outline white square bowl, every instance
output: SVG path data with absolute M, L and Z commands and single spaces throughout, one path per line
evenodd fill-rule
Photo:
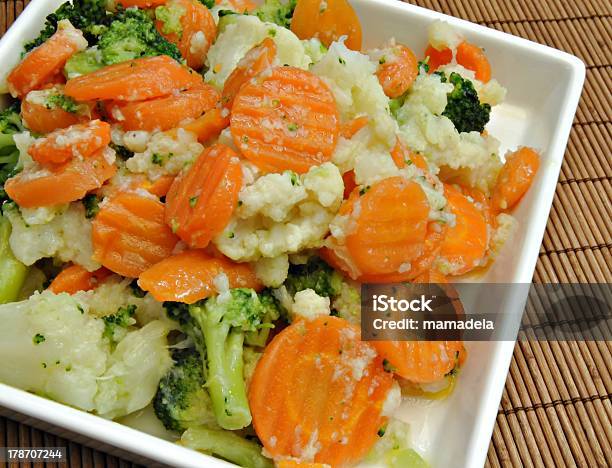
M 526 284 L 531 282 L 569 133 L 584 81 L 585 66 L 578 58 L 557 50 L 468 22 L 394 0 L 352 0 L 363 25 L 365 47 L 376 46 L 393 36 L 399 42 L 407 44 L 419 55 L 426 46 L 428 24 L 437 19 L 445 20 L 463 33 L 468 40 L 485 48 L 495 77 L 508 89 L 507 101 L 493 110 L 489 131 L 502 141 L 502 150 L 524 145 L 542 149 L 541 168 L 532 187 L 515 214 L 520 224 L 519 231 L 507 245 L 493 266 L 481 280 L 487 282 Z M 424 454 L 432 466 L 483 467 L 514 346 L 514 341 L 468 343 L 469 356 L 456 389 L 448 401 L 424 406 L 404 405 L 399 416 L 412 424 L 412 444 Z M 141 457 L 174 466 L 229 466 L 225 462 L 206 456 L 136 430 L 62 405 L 5 385 L 0 385 L 0 413 L 56 431 L 60 428 L 77 440 L 143 462 Z M 32 1 L 0 42 L 0 79 L 19 61 L 23 42 L 37 36 L 47 14 L 61 4 L 62 0 Z M 511 314 L 520 319 L 526 299 L 527 287 L 517 287 L 496 300 L 499 312 Z M 468 313 L 486 302 L 477 300 L 466 307 Z

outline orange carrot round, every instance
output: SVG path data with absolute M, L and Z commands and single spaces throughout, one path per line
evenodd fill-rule
M 176 127 L 185 119 L 195 119 L 217 104 L 220 97 L 218 92 L 211 86 L 204 83 L 194 88 L 179 93 L 137 102 L 113 102 L 107 105 L 107 112 L 115 122 L 121 124 L 124 130 L 144 130 L 148 131 L 167 130 Z
M 239 264 L 223 258 L 216 258 L 207 254 L 202 250 L 188 250 L 167 258 L 149 268 L 140 275 L 138 283 L 142 289 L 149 292 L 158 301 L 176 301 L 190 304 L 218 293 L 215 287 L 216 278 L 220 275 L 224 275 L 229 279 L 229 288 L 249 288 L 259 290 L 262 286 L 249 264 Z
M 112 274 L 108 269 L 101 268 L 93 272 L 88 271 L 80 265 L 72 264 L 61 271 L 53 280 L 47 289 L 55 294 L 59 294 L 64 292 L 72 295 L 80 291 L 88 291 L 94 289 L 109 276 Z
M 359 329 L 342 319 L 335 317 L 321 317 L 313 320 L 298 320 L 279 333 L 266 348 L 257 366 L 249 388 L 249 400 L 255 430 L 265 449 L 275 459 L 293 457 L 302 461 L 324 463 L 334 466 L 349 466 L 362 458 L 377 440 L 377 432 L 386 422 L 387 418 L 382 415 L 382 407 L 392 384 L 392 375 L 383 370 L 382 363 L 369 343 L 360 341 Z M 305 449 L 309 442 L 318 448 L 315 454 L 308 455 Z M 358 360 L 364 367 L 356 368 L 353 363 Z
M 206 149 L 198 158 L 190 168 L 177 176 L 169 190 L 166 199 L 165 219 L 168 224 L 178 236 L 190 246 L 196 248 L 205 248 L 213 237 L 223 231 L 230 219 L 238 203 L 238 195 L 242 185 L 242 170 L 236 154 L 227 146 L 221 144 L 217 144 Z
M 85 158 L 73 158 L 66 163 L 55 168 L 51 171 L 46 169 L 32 173 L 28 171 L 23 171 L 7 181 L 4 186 L 8 195 L 21 207 L 30 208 L 63 204 L 81 199 L 88 192 L 102 186 L 104 182 L 112 177 L 117 171 L 116 165 L 107 161 L 106 156 L 106 149 L 102 149 Z
M 29 147 L 28 152 L 33 159 L 43 165 L 48 164 L 61 164 L 75 157 L 84 158 L 105 147 L 110 143 L 111 137 L 111 129 L 108 123 L 98 120 L 94 120 L 84 124 L 79 124 L 73 125 L 67 128 L 58 130 L 49 134 L 44 138 L 38 139 Z
M 44 134 L 73 125 L 86 122 L 92 118 L 94 119 L 98 117 L 93 105 L 90 105 L 90 115 L 85 115 L 68 112 L 58 107 L 52 108 L 51 109 L 44 105 L 30 102 L 27 98 L 22 101 L 21 108 L 21 116 L 26 127 L 35 133 Z
M 399 376 L 414 383 L 426 384 L 439 381 L 457 365 L 460 357 L 465 351 L 461 341 L 373 341 L 372 343 L 381 357 L 387 361 L 390 368 Z
M 202 3 L 197 0 L 169 0 L 165 2 L 169 8 L 182 8 L 184 12 L 179 19 L 182 30 L 180 34 L 173 32 L 166 32 L 164 21 L 156 20 L 156 27 L 162 36 L 172 43 L 176 44 L 189 66 L 195 69 L 199 69 L 203 67 L 205 58 L 209 48 L 215 39 L 217 31 L 217 28 L 213 17 L 209 10 Z
M 7 78 L 8 89 L 12 96 L 22 98 L 30 91 L 37 89 L 54 77 L 72 55 L 82 48 L 86 47 L 86 42 L 79 30 L 72 28 L 60 29 L 41 45 L 30 52 L 11 72 Z
M 94 259 L 110 270 L 126 277 L 137 277 L 143 272 L 158 262 L 171 255 L 178 239 L 164 222 L 164 205 L 156 199 L 134 193 L 126 192 L 117 195 L 108 200 L 100 209 L 93 222 L 92 239 L 94 250 Z
M 270 38 L 265 38 L 260 44 L 254 47 L 246 53 L 244 57 L 239 61 L 236 67 L 229 76 L 225 82 L 222 94 L 222 102 L 228 109 L 232 108 L 233 102 L 236 95 L 242 86 L 251 79 L 271 67 L 276 55 L 276 46 L 274 41 Z
M 251 0 L 229 0 L 229 2 L 232 6 L 235 11 L 241 13 L 250 12 L 257 8 L 258 4 Z M 223 0 L 215 0 L 215 5 L 219 5 L 223 3 Z
M 451 275 L 461 275 L 479 266 L 485 257 L 488 246 L 488 232 L 487 223 L 484 213 L 477 208 L 475 204 L 459 191 L 450 185 L 445 185 L 445 196 L 451 213 L 455 215 L 455 224 L 448 229 L 440 251 L 440 257 L 449 267 Z
M 235 143 L 244 156 L 264 171 L 275 172 L 290 170 L 300 173 L 307 172 L 310 167 L 330 160 L 337 141 L 339 126 L 338 112 L 333 95 L 325 83 L 313 73 L 292 67 L 280 67 L 272 70 L 270 74 L 242 86 L 234 101 L 230 123 L 230 127 Z
M 356 133 L 368 124 L 369 120 L 368 116 L 360 116 L 343 123 L 340 127 L 339 134 L 344 138 L 349 139 L 353 137 Z
M 456 56 L 457 63 L 470 70 L 474 71 L 476 79 L 484 83 L 488 82 L 491 77 L 491 66 L 482 49 L 477 46 L 467 42 L 463 42 L 457 47 Z M 430 72 L 436 71 L 438 68 L 451 62 L 452 58 L 452 52 L 448 47 L 441 50 L 436 50 L 433 46 L 429 45 L 425 52 L 425 56 L 429 58 L 428 64 Z
M 538 153 L 534 150 L 528 147 L 524 147 L 506 156 L 506 161 L 499 174 L 493 192 L 491 200 L 491 204 L 495 212 L 510 210 L 515 207 L 530 187 L 539 168 L 540 162 Z
M 197 135 L 198 141 L 204 143 L 218 136 L 222 130 L 229 126 L 229 112 L 215 107 L 207 111 L 203 115 L 192 121 L 187 123 L 181 124 L 180 127 Z
M 129 101 L 139 101 L 167 95 L 177 91 L 188 89 L 202 84 L 203 80 L 201 76 L 167 56 L 157 56 L 132 60 L 108 66 L 88 74 L 71 79 L 66 84 L 64 93 L 78 101 L 106 100 Z
M 407 181 L 400 177 L 392 177 L 376 183 L 362 195 L 353 195 L 344 203 L 348 208 L 349 215 L 355 222 L 355 229 L 346 236 L 345 242 L 348 253 L 360 273 L 373 275 L 395 273 L 404 273 L 412 268 L 411 263 L 423 254 L 429 213 L 429 204 L 423 191 L 417 183 Z
M 362 28 L 357 14 L 347 0 L 328 0 L 324 3 L 317 0 L 298 0 L 291 23 L 291 30 L 301 39 L 318 38 L 324 45 L 328 46 L 334 41 L 339 40 L 341 36 L 346 36 L 345 44 L 348 48 L 360 51 L 362 42 Z
M 403 45 L 399 44 L 389 49 L 391 50 L 379 59 L 379 64 L 377 76 L 382 87 L 386 95 L 391 98 L 397 98 L 406 92 L 412 85 L 418 74 L 418 61 L 412 50 Z
M 404 168 L 408 164 L 414 164 L 418 168 L 427 173 L 429 170 L 428 165 L 424 157 L 421 154 L 410 151 L 397 137 L 396 144 L 390 153 L 393 160 L 398 168 Z

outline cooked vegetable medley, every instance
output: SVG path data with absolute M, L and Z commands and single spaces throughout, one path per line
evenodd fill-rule
M 448 283 L 455 277 L 487 268 L 517 225 L 511 214 L 537 174 L 539 155 L 525 146 L 503 155 L 486 125 L 507 92 L 496 80 L 485 52 L 442 21 L 431 25 L 426 51 L 390 39 L 373 49 L 363 49 L 360 20 L 347 0 L 268 0 L 258 7 L 249 0 L 73 0 L 49 15 L 39 36 L 24 44 L 24 54 L 2 83 L 12 103 L 0 114 L 0 368 L 1 381 L 106 418 L 117 419 L 150 407 L 169 436 L 183 445 L 247 467 L 348 466 L 368 458 L 392 466 L 427 466 L 408 442 L 407 423 L 395 418 L 403 396 L 440 399 L 458 385 L 466 353 L 462 342 L 361 342 L 359 283 L 406 282 Z

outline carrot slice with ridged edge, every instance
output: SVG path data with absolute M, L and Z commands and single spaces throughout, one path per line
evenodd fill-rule
M 399 44 L 390 48 L 379 60 L 379 64 L 377 74 L 379 81 L 386 95 L 391 98 L 397 98 L 406 92 L 412 85 L 418 74 L 418 61 L 411 49 L 403 45 Z
M 368 116 L 360 116 L 346 122 L 341 125 L 339 133 L 343 138 L 349 139 L 353 137 L 356 133 L 368 124 L 369 120 Z
M 196 160 L 190 168 L 177 176 L 169 190 L 166 199 L 165 219 L 168 224 L 178 236 L 190 246 L 196 248 L 205 248 L 213 237 L 222 232 L 228 223 L 238 203 L 238 195 L 242 185 L 242 170 L 239 160 L 233 150 L 223 144 L 217 144 L 206 149 Z
M 456 60 L 458 64 L 470 70 L 474 71 L 476 79 L 484 83 L 488 82 L 491 78 L 491 66 L 483 50 L 479 47 L 473 44 L 467 42 L 463 42 L 457 47 L 456 54 Z M 452 52 L 448 47 L 441 50 L 436 50 L 433 46 L 429 45 L 425 52 L 425 56 L 429 57 L 428 64 L 430 73 L 436 71 L 438 68 L 451 62 L 452 58 Z
M 354 223 L 354 228 L 346 235 L 345 244 L 348 253 L 358 270 L 363 274 L 377 275 L 381 274 L 402 273 L 411 269 L 411 263 L 420 257 L 424 252 L 429 212 L 429 204 L 423 191 L 418 184 L 399 177 L 392 177 L 375 183 L 360 196 L 357 189 L 344 204 L 349 216 Z M 341 209 L 341 214 L 345 212 Z
M 58 130 L 49 134 L 44 138 L 38 139 L 29 147 L 28 152 L 33 159 L 41 164 L 61 164 L 75 157 L 84 158 L 105 147 L 110 143 L 111 137 L 111 128 L 108 123 L 98 120 L 94 120 L 84 124 L 79 124 L 73 125 L 67 128 Z
M 26 55 L 22 61 L 11 71 L 7 78 L 8 89 L 12 96 L 22 98 L 30 91 L 36 89 L 49 82 L 65 64 L 74 53 L 87 47 L 87 42 L 79 30 L 60 21 L 58 29 L 49 39 Z
M 136 102 L 112 102 L 106 106 L 107 112 L 115 122 L 121 124 L 124 130 L 143 130 L 150 131 L 159 130 L 163 131 L 176 127 L 185 119 L 194 119 L 201 116 L 205 112 L 213 108 L 219 102 L 220 94 L 211 86 L 203 83 L 194 88 L 167 96 Z
M 80 265 L 76 264 L 72 264 L 62 270 L 53 280 L 47 289 L 55 294 L 59 294 L 64 292 L 72 295 L 80 291 L 88 291 L 94 289 L 109 276 L 113 273 L 105 268 L 101 268 L 95 271 L 91 272 Z
M 233 102 L 235 97 L 242 85 L 265 70 L 270 68 L 276 56 L 276 46 L 274 41 L 270 38 L 265 38 L 262 42 L 254 47 L 245 54 L 236 66 L 225 82 L 222 94 L 222 102 L 228 109 L 232 108 Z
M 446 266 L 442 271 L 451 275 L 461 275 L 480 266 L 485 257 L 488 246 L 488 234 L 487 221 L 484 213 L 469 199 L 458 190 L 449 185 L 445 185 L 445 196 L 451 213 L 455 215 L 455 224 L 448 229 L 440 251 L 440 258 Z
M 378 353 L 386 362 L 388 366 L 393 372 L 401 377 L 414 383 L 426 384 L 440 381 L 464 359 L 465 350 L 461 341 L 373 341 L 372 344 L 376 349 Z
M 496 212 L 510 210 L 517 204 L 527 191 L 531 185 L 539 168 L 540 162 L 538 153 L 534 150 L 528 147 L 524 147 L 506 156 L 506 161 L 499 174 L 491 198 L 491 205 Z
M 93 221 L 92 240 L 94 251 L 93 258 L 111 271 L 127 277 L 137 277 L 150 267 L 171 255 L 178 239 L 164 222 L 164 205 L 156 199 L 130 192 L 124 192 L 111 198 L 103 204 Z
M 346 36 L 345 44 L 348 48 L 359 51 L 362 43 L 362 28 L 357 14 L 347 0 L 327 0 L 323 3 L 319 0 L 298 0 L 291 22 L 291 30 L 301 39 L 318 38 L 325 46 L 329 46 L 332 42 L 339 40 L 342 36 Z
M 378 437 L 377 432 L 388 421 L 382 414 L 382 408 L 393 382 L 391 374 L 383 370 L 382 361 L 369 343 L 360 341 L 360 329 L 340 318 L 327 316 L 309 320 L 298 320 L 279 333 L 268 345 L 258 363 L 249 388 L 249 401 L 255 430 L 265 449 L 275 459 L 280 460 L 291 457 L 306 462 L 326 463 L 332 466 L 348 466 L 364 457 Z
M 181 27 L 180 33 L 174 32 L 170 32 L 163 21 L 159 19 L 156 22 L 156 28 L 167 40 L 177 45 L 182 55 L 186 60 L 188 65 L 195 69 L 199 69 L 203 67 L 206 55 L 217 34 L 217 28 L 213 17 L 211 13 L 202 3 L 197 0 L 169 0 L 164 2 L 168 8 L 184 11 L 179 19 Z
M 167 258 L 149 268 L 140 275 L 138 283 L 142 289 L 149 292 L 158 301 L 176 301 L 190 304 L 218 293 L 214 283 L 220 275 L 224 275 L 228 278 L 230 288 L 250 288 L 259 290 L 262 286 L 249 264 L 238 264 L 224 258 L 216 258 L 209 255 L 202 250 L 197 249 L 185 251 Z
M 313 73 L 292 67 L 278 67 L 264 77 L 260 77 L 242 86 L 234 101 L 230 122 L 230 127 L 235 143 L 244 156 L 264 171 L 275 172 L 290 170 L 300 173 L 307 172 L 312 165 L 319 165 L 330 160 L 338 138 L 339 126 L 338 112 L 334 97 L 325 83 Z
M 84 197 L 86 193 L 100 187 L 117 172 L 116 165 L 108 160 L 108 149 L 104 148 L 85 158 L 74 158 L 50 171 L 46 169 L 34 172 L 24 171 L 5 182 L 5 189 L 8 195 L 21 207 L 30 208 L 63 204 L 78 200 Z
M 104 67 L 91 73 L 68 80 L 65 87 L 65 94 L 78 101 L 106 100 L 129 101 L 139 101 L 168 95 L 174 92 L 191 88 L 202 84 L 203 79 L 199 74 L 180 64 L 168 56 L 158 56 L 135 59 Z
M 197 135 L 198 141 L 204 143 L 218 136 L 230 123 L 229 113 L 226 109 L 212 108 L 196 119 L 190 122 L 180 125 L 180 127 Z

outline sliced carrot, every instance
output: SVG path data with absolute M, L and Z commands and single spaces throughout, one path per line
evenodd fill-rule
M 270 38 L 265 38 L 260 44 L 254 47 L 245 54 L 225 82 L 222 94 L 222 104 L 231 110 L 236 95 L 242 86 L 251 79 L 271 67 L 276 55 L 276 46 L 274 41 Z
M 100 209 L 93 222 L 92 239 L 94 251 L 93 258 L 111 271 L 127 277 L 137 277 L 150 267 L 171 255 L 178 239 L 164 222 L 164 205 L 156 199 L 129 192 L 125 192 L 110 198 Z
M 240 90 L 234 101 L 230 122 L 230 127 L 235 143 L 244 156 L 264 171 L 275 172 L 290 170 L 300 173 L 307 172 L 310 167 L 330 160 L 338 138 L 339 126 L 338 110 L 333 95 L 323 80 L 310 72 L 292 67 L 280 67 L 274 69 L 262 79 L 246 83 Z
M 534 150 L 528 147 L 524 147 L 506 156 L 506 161 L 499 174 L 492 194 L 491 203 L 495 212 L 511 210 L 521 199 L 530 187 L 539 168 L 540 162 L 538 153 Z
M 221 109 L 215 107 L 205 112 L 205 114 L 194 120 L 185 124 L 181 124 L 180 127 L 186 130 L 196 134 L 199 142 L 204 143 L 218 136 L 229 124 L 230 120 L 228 111 Z
M 190 168 L 177 176 L 168 193 L 166 199 L 165 219 L 182 240 L 192 247 L 199 248 L 205 248 L 213 237 L 222 232 L 228 223 L 238 203 L 238 195 L 242 185 L 242 170 L 236 154 L 227 146 L 221 144 L 217 144 L 206 149 L 198 158 Z
M 384 56 L 380 58 L 377 76 L 382 87 L 386 95 L 391 98 L 397 98 L 406 92 L 412 85 L 418 74 L 418 61 L 412 50 L 405 46 L 400 44 L 389 49 L 389 50 Z
M 257 4 L 251 0 L 229 0 L 229 2 L 232 6 L 234 10 L 240 13 L 250 12 L 257 8 Z M 223 3 L 223 0 L 215 0 L 215 5 L 219 5 Z
M 359 328 L 338 317 L 320 317 L 313 320 L 298 320 L 279 333 L 268 345 L 258 363 L 249 388 L 249 401 L 255 430 L 265 449 L 275 459 L 294 458 L 304 462 L 325 463 L 334 466 L 348 466 L 360 460 L 377 440 L 377 432 L 388 420 L 381 414 L 384 402 L 392 385 L 392 375 L 383 370 L 382 363 L 369 343 L 360 341 Z M 361 368 L 355 368 L 355 362 L 362 363 Z M 315 446 L 318 450 L 306 450 Z
M 55 130 L 64 128 L 87 121 L 91 117 L 95 118 L 96 114 L 92 111 L 90 116 L 83 115 L 68 112 L 58 107 L 52 108 L 51 109 L 46 106 L 30 102 L 27 98 L 22 101 L 21 108 L 21 116 L 27 128 L 36 133 L 42 134 L 49 133 Z
M 350 195 L 354 190 L 357 186 L 355 179 L 355 175 L 353 169 L 343 174 L 342 178 L 344 183 L 344 194 L 343 198 L 348 199 Z
M 112 274 L 108 269 L 101 268 L 93 272 L 88 271 L 80 265 L 72 264 L 61 271 L 53 280 L 47 289 L 57 295 L 64 292 L 72 295 L 80 291 L 88 291 L 94 289 L 105 279 Z
M 84 124 L 77 124 L 51 133 L 44 138 L 38 139 L 29 147 L 28 152 L 33 159 L 43 165 L 50 164 L 59 164 L 64 163 L 74 157 L 84 158 L 105 147 L 110 143 L 111 137 L 111 128 L 108 123 L 98 120 L 94 120 Z
M 480 265 L 485 257 L 488 246 L 488 230 L 485 215 L 474 203 L 459 191 L 450 185 L 445 185 L 445 196 L 451 213 L 455 215 L 455 224 L 448 229 L 440 251 L 440 256 L 449 268 L 449 274 L 454 275 L 464 274 Z
M 429 172 L 429 168 L 425 158 L 421 154 L 410 151 L 401 141 L 398 137 L 396 143 L 396 144 L 390 153 L 397 167 L 401 169 L 405 167 L 409 164 L 414 164 L 418 168 L 427 173 Z
M 362 43 L 362 30 L 359 18 L 350 4 L 347 0 L 328 0 L 324 2 L 317 0 L 298 0 L 291 22 L 291 30 L 301 39 L 318 38 L 325 46 L 329 46 L 332 42 L 339 40 L 342 36 L 346 36 L 345 44 L 348 48 L 359 51 Z
M 369 120 L 368 116 L 361 116 L 350 120 L 342 124 L 340 128 L 339 133 L 343 138 L 348 139 L 352 138 L 356 133 L 368 124 Z
M 114 121 L 121 124 L 124 130 L 143 130 L 150 131 L 171 129 L 177 127 L 184 119 L 195 119 L 214 107 L 219 102 L 220 94 L 211 86 L 204 83 L 194 88 L 179 93 L 137 102 L 113 102 L 107 105 L 107 113 L 112 117 Z
M 174 180 L 174 176 L 167 175 L 163 175 L 154 181 L 145 183 L 142 187 L 149 192 L 159 197 L 165 197 L 167 194 Z
M 114 163 L 107 161 L 107 149 L 102 149 L 86 158 L 74 158 L 50 171 L 46 169 L 34 172 L 24 171 L 6 181 L 5 188 L 8 195 L 21 207 L 30 208 L 63 204 L 81 199 L 87 192 L 101 187 L 104 182 L 112 177 L 118 169 Z
M 470 70 L 474 71 L 476 79 L 485 83 L 489 81 L 491 77 L 491 66 L 482 49 L 477 46 L 467 42 L 463 42 L 457 47 L 456 56 L 457 63 Z M 452 58 L 452 52 L 448 47 L 441 50 L 436 50 L 433 46 L 429 45 L 425 52 L 425 56 L 429 58 L 428 64 L 430 73 L 436 71 L 438 68 L 451 62 Z
M 372 343 L 381 357 L 387 361 L 389 365 L 397 375 L 414 383 L 419 383 L 423 384 L 437 382 L 457 366 L 459 357 L 465 352 L 462 341 L 374 341 Z
M 169 8 L 182 9 L 184 12 L 179 19 L 182 29 L 180 33 L 173 32 L 166 32 L 164 21 L 156 20 L 156 26 L 161 35 L 171 42 L 177 45 L 182 55 L 186 60 L 188 65 L 195 69 L 199 69 L 203 67 L 206 55 L 210 47 L 214 41 L 217 33 L 217 28 L 213 17 L 210 11 L 199 0 L 169 0 L 165 2 Z
M 203 79 L 199 74 L 180 64 L 168 56 L 157 56 L 132 60 L 108 66 L 88 74 L 71 79 L 66 84 L 64 93 L 78 101 L 107 100 L 130 101 L 138 101 L 168 95 L 174 92 L 194 87 L 202 84 Z
M 227 259 L 215 258 L 207 254 L 202 250 L 188 250 L 167 258 L 149 268 L 140 275 L 138 283 L 142 289 L 149 292 L 158 301 L 176 301 L 190 304 L 218 293 L 215 287 L 215 280 L 220 275 L 225 275 L 228 279 L 230 288 L 244 287 L 259 290 L 262 286 L 249 264 L 238 264 Z
M 77 51 L 86 47 L 87 43 L 80 31 L 72 27 L 57 30 L 49 39 L 26 55 L 22 61 L 11 71 L 7 78 L 8 89 L 12 96 L 22 98 L 30 91 L 36 89 L 49 82 L 62 68 L 70 57 Z
M 148 8 L 157 6 L 165 4 L 168 0 L 116 0 L 117 4 L 122 6 L 125 8 L 133 7 L 144 8 Z
M 420 257 L 424 252 L 429 212 L 429 204 L 423 191 L 417 183 L 408 181 L 400 177 L 392 177 L 376 183 L 361 196 L 352 196 L 343 203 L 349 207 L 350 216 L 355 224 L 354 230 L 346 236 L 345 242 L 348 253 L 358 270 L 363 274 L 376 275 L 394 273 L 402 273 L 411 269 L 411 263 Z

